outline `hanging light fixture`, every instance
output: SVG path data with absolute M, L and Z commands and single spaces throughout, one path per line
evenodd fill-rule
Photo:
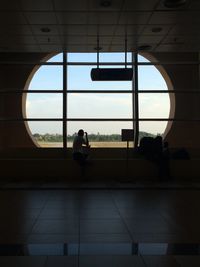
M 99 42 L 99 37 L 97 37 L 97 48 L 96 46 L 97 54 L 97 68 L 93 68 L 91 71 L 91 77 L 92 81 L 125 81 L 132 80 L 133 76 L 133 69 L 131 68 L 127 68 L 127 39 L 125 36 L 125 68 L 99 68 L 99 52 L 101 48 L 100 49 Z

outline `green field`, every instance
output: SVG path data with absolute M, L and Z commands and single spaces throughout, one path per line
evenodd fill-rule
M 92 148 L 103 148 L 107 147 L 116 148 L 120 148 L 120 147 L 122 148 L 127 146 L 127 143 L 125 142 L 113 142 L 109 141 L 111 142 L 90 142 L 91 149 Z M 58 147 L 58 148 L 63 146 L 62 142 L 38 142 L 38 143 L 41 147 L 45 147 L 54 148 Z M 72 147 L 72 142 L 68 142 L 67 145 L 67 147 Z M 131 142 L 129 146 L 134 146 L 133 145 L 133 142 L 132 145 L 131 144 Z

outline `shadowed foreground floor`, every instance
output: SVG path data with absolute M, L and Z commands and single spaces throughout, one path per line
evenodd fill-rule
M 200 196 L 198 188 L 178 187 L 177 183 L 175 188 L 156 188 L 117 189 L 95 189 L 31 190 L 9 189 L 4 188 L 0 193 L 0 208 L 1 212 L 0 233 L 0 266 L 35 266 L 40 267 L 61 266 L 124 266 L 152 267 L 157 266 L 200 266 L 200 232 L 199 228 L 200 222 Z

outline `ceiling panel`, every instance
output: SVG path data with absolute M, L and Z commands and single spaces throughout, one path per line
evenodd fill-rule
M 52 44 L 50 45 L 55 44 L 59 44 L 61 43 L 60 36 L 52 35 L 45 36 L 43 35 L 36 35 L 35 38 L 36 39 L 38 44 L 50 44 L 48 45 Z
M 200 34 L 200 28 L 199 24 L 195 24 L 195 22 L 192 26 L 187 23 L 182 23 L 184 24 L 178 24 L 173 26 L 173 28 L 169 31 L 169 35 L 192 35 L 196 36 L 196 35 Z
M 38 35 L 43 34 L 48 36 L 49 35 L 58 35 L 59 33 L 59 29 L 57 25 L 40 24 L 39 24 L 37 25 L 31 25 L 31 29 L 34 35 Z M 44 29 L 46 29 L 45 28 L 50 30 L 50 32 L 45 33 L 41 30 Z
M 191 2 L 190 0 L 189 9 L 192 10 L 200 10 L 200 1 L 198 0 L 192 0 Z
M 67 35 L 87 35 L 87 25 L 59 25 L 59 30 L 61 34 L 65 35 L 69 34 Z
M 93 51 L 96 44 L 97 34 L 99 34 L 100 44 L 105 49 L 116 51 L 124 51 L 124 39 L 126 34 L 127 36 L 129 49 L 136 49 L 137 46 L 144 45 L 152 45 L 152 50 L 159 51 L 199 51 L 200 43 L 200 9 L 200 0 L 188 0 L 186 5 L 180 8 L 172 9 L 166 8 L 163 4 L 164 0 L 116 0 L 111 1 L 111 5 L 107 7 L 100 5 L 101 0 L 78 0 L 74 1 L 62 0 L 12 0 L 14 1 L 9 0 L 0 2 L 0 51 L 13 50 L 16 43 L 16 50 L 32 51 L 49 51 L 52 49 L 61 50 L 66 45 L 68 49 L 80 51 Z M 47 32 L 43 32 L 41 28 L 46 28 Z
M 70 44 L 77 44 L 81 45 L 83 44 L 87 44 L 87 36 L 80 36 L 82 37 L 78 36 L 64 36 L 65 43 Z
M 5 36 L 5 34 L 0 42 L 2 44 L 7 44 L 5 45 L 14 44 L 36 44 L 36 41 L 34 37 L 29 35 L 30 36 L 26 35 L 15 35 L 7 36 L 9 35 Z
M 101 38 L 100 37 L 99 44 L 101 46 L 107 44 L 107 45 L 110 44 L 113 38 L 111 37 L 105 36 Z M 89 44 L 93 44 L 94 47 L 97 47 L 97 37 L 95 36 L 89 36 L 87 37 L 87 41 Z
M 88 0 L 89 5 L 87 6 L 89 6 L 89 10 L 92 11 L 96 11 L 96 10 L 104 12 L 113 11 L 119 11 L 123 8 L 123 4 L 124 2 L 125 1 L 121 0 L 110 1 L 110 4 L 111 2 L 110 6 L 102 6 L 101 2 L 103 1 L 99 0 Z
M 153 44 L 157 44 L 161 42 L 165 36 L 161 35 L 153 36 L 155 35 L 141 35 L 138 39 L 138 40 L 140 43 Z
M 169 12 L 165 11 L 161 12 L 162 11 L 157 11 L 155 12 L 154 12 L 148 23 L 151 24 L 169 24 L 182 23 L 188 20 L 188 13 L 184 11 L 184 12 L 173 11 Z
M 101 35 L 106 36 L 110 36 L 110 35 L 112 36 L 115 32 L 116 26 L 114 25 L 109 25 L 103 24 L 105 25 L 100 25 L 100 26 L 96 24 L 97 25 L 87 25 L 87 31 L 88 35 L 96 35 L 96 37 L 98 32 L 101 37 Z
M 88 10 L 88 0 L 78 0 L 74 1 L 58 0 L 53 0 L 55 8 L 55 10 L 60 11 L 84 11 Z
M 9 52 L 34 52 L 32 51 L 37 52 L 41 52 L 40 47 L 37 45 L 33 45 L 17 44 L 10 44 L 9 47 L 6 48 L 6 51 Z
M 163 39 L 162 44 L 166 44 L 170 45 L 168 44 L 176 45 L 181 44 L 185 44 L 187 39 L 186 36 L 180 35 L 182 36 L 173 35 L 169 35 L 167 36 Z
M 143 29 L 142 34 L 149 35 L 157 36 L 158 35 L 165 35 L 170 31 L 173 26 L 174 25 L 170 25 L 154 24 L 149 24 L 151 25 L 146 25 Z
M 19 0 L 19 3 L 22 10 L 27 11 L 52 11 L 54 10 L 53 5 L 53 4 L 52 0 L 40 0 L 42 1 L 34 0 L 35 1 L 31 0 Z
M 154 9 L 158 2 L 158 0 L 147 0 L 149 1 L 145 0 L 136 1 L 130 0 L 125 0 L 124 9 L 127 10 L 154 10 Z
M 87 13 L 85 12 L 57 12 L 57 17 L 60 24 L 87 24 Z
M 5 11 L 1 11 L 0 14 L 0 24 L 5 25 L 3 26 L 8 25 L 15 25 L 26 24 L 26 20 L 22 13 L 21 12 Z
M 170 8 L 165 6 L 164 3 L 166 1 L 162 0 L 158 3 L 157 8 L 157 10 L 163 10 L 170 11 L 177 10 L 179 11 L 188 9 L 188 8 L 190 4 L 191 0 L 186 0 L 188 1 L 184 2 L 186 3 L 178 7 L 172 8 L 171 6 Z
M 117 25 L 116 28 L 115 33 L 116 35 L 120 35 L 125 36 L 125 34 L 131 35 L 135 35 L 140 34 L 145 26 L 146 25 L 129 25 L 123 24 L 125 25 Z
M 0 6 L 0 11 L 3 11 L 1 10 L 6 11 L 6 10 L 9 11 L 20 11 L 20 7 L 18 1 L 8 0 L 4 1 L 1 1 Z
M 93 12 L 88 14 L 88 23 L 91 24 L 112 24 L 110 25 L 114 24 L 114 25 L 118 23 L 119 17 L 119 12 Z
M 123 12 L 120 17 L 119 24 L 147 24 L 148 21 L 151 15 L 151 12 Z
M 32 34 L 31 27 L 28 25 L 6 25 L 0 24 L 0 34 L 13 35 L 13 34 L 30 35 Z
M 173 45 L 169 44 L 168 46 L 168 44 L 164 45 L 166 44 L 162 44 L 158 46 L 154 49 L 154 51 L 159 52 L 174 52 L 178 51 L 180 52 L 184 51 L 184 46 L 179 44 L 177 45 Z
M 39 45 L 41 52 L 50 52 L 55 51 L 53 52 L 58 52 L 58 53 L 63 51 L 63 46 L 61 45 L 55 44 L 57 45 L 45 44 L 44 45 L 42 44 Z
M 56 24 L 57 22 L 56 17 L 54 12 L 24 12 L 24 16 L 25 15 L 27 19 L 30 24 Z

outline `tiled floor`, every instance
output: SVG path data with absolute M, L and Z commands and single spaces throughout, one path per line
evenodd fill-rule
M 0 209 L 1 213 L 0 228 L 0 266 L 7 267 L 35 266 L 40 267 L 63 266 L 86 267 L 106 266 L 127 267 L 132 266 L 147 267 L 200 266 L 200 219 L 200 189 L 164 189 L 160 190 L 134 189 L 127 190 L 123 189 L 90 189 L 46 190 L 11 190 L 3 188 L 0 192 Z

